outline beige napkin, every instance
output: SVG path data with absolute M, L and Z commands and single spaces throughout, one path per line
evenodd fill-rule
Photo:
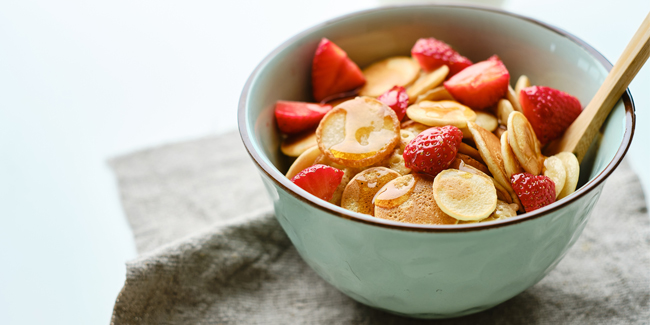
M 127 263 L 127 279 L 114 307 L 112 324 L 478 324 L 648 324 L 650 317 L 650 223 L 639 179 L 625 161 L 609 180 L 589 222 L 580 238 L 564 259 L 545 279 L 525 292 L 494 308 L 477 314 L 450 320 L 428 321 L 403 318 L 367 307 L 345 296 L 318 277 L 300 258 L 274 217 L 259 175 L 235 132 L 223 135 L 147 150 L 115 159 L 111 163 L 118 180 L 123 205 L 134 234 L 140 258 Z

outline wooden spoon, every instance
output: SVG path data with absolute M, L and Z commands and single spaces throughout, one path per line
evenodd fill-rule
M 597 92 L 593 98 L 578 117 L 565 132 L 561 138 L 550 143 L 544 153 L 548 156 L 565 151 L 574 153 L 580 162 L 583 158 L 595 136 L 607 117 L 630 83 L 647 60 L 650 54 L 650 12 L 644 20 Z

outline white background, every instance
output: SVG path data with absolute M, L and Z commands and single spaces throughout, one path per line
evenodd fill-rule
M 120 204 L 115 180 L 107 164 L 107 159 L 142 148 L 236 130 L 236 112 L 239 95 L 247 77 L 264 56 L 286 39 L 306 28 L 339 15 L 380 5 L 409 2 L 396 0 L 262 1 L 75 1 L 1 0 L 0 5 L 0 324 L 109 324 L 114 301 L 124 281 L 125 261 L 136 257 L 133 239 Z M 496 0 L 483 3 L 500 5 L 507 10 L 533 17 L 561 28 L 585 40 L 612 61 L 616 60 L 640 23 L 650 10 L 650 1 L 558 0 L 550 1 Z M 650 140 L 650 68 L 645 67 L 630 87 L 637 107 L 638 121 L 635 140 L 628 156 L 641 176 L 647 193 L 650 185 L 650 172 L 642 168 L 650 156 L 645 146 Z

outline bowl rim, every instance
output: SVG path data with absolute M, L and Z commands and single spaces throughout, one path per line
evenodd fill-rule
M 293 36 L 278 46 L 263 59 L 256 67 L 247 80 L 240 96 L 238 107 L 238 127 L 241 138 L 248 153 L 261 171 L 286 191 L 307 204 L 331 215 L 373 226 L 405 231 L 447 233 L 487 230 L 512 225 L 546 216 L 578 200 L 599 187 L 611 174 L 618 166 L 629 149 L 634 133 L 636 122 L 635 107 L 628 87 L 621 97 L 625 108 L 625 131 L 621 144 L 613 158 L 601 172 L 567 198 L 531 212 L 502 220 L 489 222 L 457 225 L 428 225 L 404 223 L 382 219 L 347 210 L 315 197 L 292 183 L 274 165 L 266 163 L 261 154 L 255 151 L 247 126 L 246 109 L 248 105 L 247 98 L 254 80 L 264 66 L 279 53 L 295 42 L 307 35 L 329 25 L 354 17 L 374 12 L 408 8 L 436 7 L 443 8 L 458 8 L 492 12 L 524 20 L 542 27 L 567 38 L 583 48 L 599 62 L 609 72 L 613 65 L 599 52 L 584 41 L 562 29 L 529 17 L 495 8 L 482 6 L 461 4 L 405 4 L 385 6 L 352 12 L 323 22 L 313 26 Z

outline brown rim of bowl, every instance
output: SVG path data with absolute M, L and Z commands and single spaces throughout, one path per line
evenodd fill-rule
M 387 6 L 354 12 L 324 22 L 307 29 L 292 37 L 283 43 L 266 56 L 250 75 L 242 91 L 240 98 L 238 110 L 238 126 L 240 135 L 249 154 L 260 169 L 279 186 L 300 200 L 316 208 L 333 215 L 357 222 L 390 229 L 420 232 L 460 232 L 484 230 L 506 226 L 535 219 L 546 215 L 574 202 L 600 186 L 609 175 L 617 168 L 629 148 L 634 132 L 636 120 L 634 104 L 628 87 L 622 97 L 625 108 L 625 131 L 622 142 L 614 157 L 601 173 L 588 182 L 567 198 L 537 210 L 504 220 L 482 223 L 458 225 L 424 225 L 403 223 L 381 219 L 347 210 L 312 196 L 307 196 L 298 192 L 308 193 L 291 182 L 274 166 L 266 162 L 259 153 L 252 150 L 253 144 L 247 131 L 246 114 L 247 98 L 253 79 L 259 72 L 274 56 L 299 39 L 325 26 L 356 16 L 373 12 L 401 8 L 434 7 L 442 7 L 460 8 L 487 11 L 510 16 L 536 24 L 571 40 L 583 48 L 602 64 L 609 71 L 613 65 L 598 51 L 577 37 L 561 29 L 531 18 L 498 9 L 471 5 L 429 4 L 427 5 L 407 5 Z

